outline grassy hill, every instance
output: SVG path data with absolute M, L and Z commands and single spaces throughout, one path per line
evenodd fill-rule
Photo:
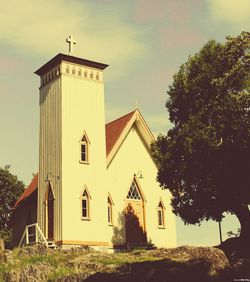
M 19 249 L 0 251 L 0 281 L 107 281 L 134 281 L 138 282 L 143 281 L 175 281 L 179 282 L 186 281 L 233 281 L 233 278 L 250 278 L 250 260 L 239 260 L 230 264 L 230 263 L 222 251 L 216 248 L 194 247 L 186 246 L 170 249 L 142 250 L 134 250 L 130 252 L 118 253 L 111 254 L 98 252 L 85 248 L 66 250 L 51 250 L 40 245 Z

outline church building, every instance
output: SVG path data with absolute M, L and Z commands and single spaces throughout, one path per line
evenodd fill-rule
M 90 246 L 100 250 L 104 249 L 125 248 L 131 246 L 137 246 L 176 247 L 176 232 L 175 217 L 171 210 L 170 202 L 171 196 L 169 190 L 163 190 L 156 180 L 157 168 L 150 151 L 150 145 L 154 141 L 154 137 L 140 112 L 138 108 L 110 122 L 105 125 L 104 88 L 104 71 L 109 65 L 73 56 L 59 53 L 35 72 L 40 78 L 39 96 L 40 114 L 39 171 L 16 203 L 12 218 L 14 244 L 18 246 L 38 242 L 64 248 L 74 246 Z

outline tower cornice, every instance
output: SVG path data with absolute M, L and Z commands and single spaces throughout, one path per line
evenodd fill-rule
M 46 73 L 53 68 L 62 62 L 67 62 L 77 64 L 83 66 L 91 67 L 96 69 L 103 70 L 109 65 L 89 60 L 60 53 L 53 58 L 41 67 L 36 71 L 34 73 L 40 76 L 44 75 Z

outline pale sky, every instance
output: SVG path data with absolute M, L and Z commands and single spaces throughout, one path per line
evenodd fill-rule
M 179 67 L 188 57 L 196 52 L 211 38 L 223 42 L 228 35 L 236 35 L 250 27 L 250 0 L 98 0 L 39 0 L 35 1 L 29 0 L 0 0 L 0 128 L 1 132 L 0 145 L 0 167 L 11 163 L 11 172 L 15 174 L 28 185 L 33 173 L 38 171 L 38 144 L 39 116 L 38 93 L 39 79 L 34 75 L 34 71 L 60 52 L 67 53 L 66 37 L 72 33 L 77 41 L 75 52 L 76 56 L 109 64 L 109 68 L 105 70 L 106 121 L 110 121 L 134 109 L 137 101 L 144 117 L 154 134 L 165 133 L 171 127 L 166 109 L 164 105 L 167 98 L 166 91 Z M 202 223 L 201 227 L 185 226 L 178 218 L 177 223 L 178 244 L 207 245 L 214 245 L 219 242 L 218 223 Z M 229 216 L 222 222 L 223 238 L 228 230 L 236 231 L 239 222 L 233 216 Z

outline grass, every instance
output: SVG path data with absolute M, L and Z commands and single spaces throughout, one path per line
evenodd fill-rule
M 200 273 L 200 281 L 212 281 L 209 279 L 221 269 L 225 270 L 225 257 L 222 251 L 210 248 L 197 248 L 185 246 L 174 249 L 164 249 L 148 251 L 140 249 L 128 252 L 110 254 L 87 250 L 73 250 L 65 251 L 44 249 L 40 250 L 35 248 L 26 249 L 14 249 L 11 254 L 11 260 L 7 263 L 1 263 L 1 253 L 0 256 L 0 281 L 4 281 L 4 276 L 11 272 L 15 275 L 22 273 L 23 276 L 30 275 L 29 278 L 34 274 L 37 280 L 42 277 L 50 281 L 54 281 L 58 278 L 63 277 L 80 275 L 82 277 L 95 276 L 95 274 L 104 275 L 112 275 L 116 274 L 119 280 L 105 280 L 108 281 L 120 281 L 118 275 L 134 275 L 140 273 L 147 275 L 149 269 L 153 269 L 160 275 L 172 275 L 173 279 L 177 278 L 181 281 L 182 277 L 189 278 L 185 276 L 190 275 L 192 281 L 192 275 Z

